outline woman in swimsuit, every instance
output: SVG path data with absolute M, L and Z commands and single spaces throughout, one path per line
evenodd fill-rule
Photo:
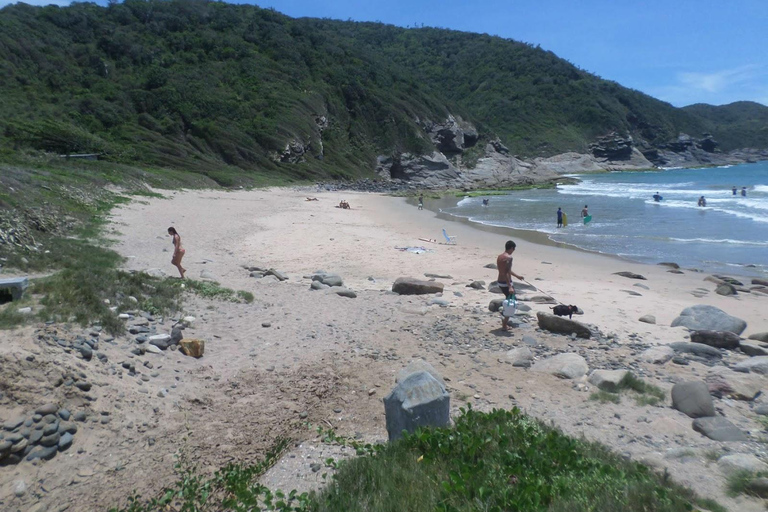
M 174 248 L 173 256 L 171 262 L 179 271 L 182 280 L 186 271 L 181 265 L 182 259 L 185 253 L 185 249 L 181 246 L 181 240 L 180 236 L 173 226 L 168 228 L 168 233 L 172 236 Z

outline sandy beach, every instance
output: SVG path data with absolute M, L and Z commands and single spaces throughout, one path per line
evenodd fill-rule
M 129 270 L 159 269 L 174 277 L 170 261 L 173 248 L 165 229 L 175 225 L 187 250 L 183 263 L 190 279 L 211 278 L 229 288 L 253 292 L 254 304 L 235 304 L 196 298 L 188 300 L 183 313 L 196 318 L 186 334 L 206 340 L 205 357 L 193 360 L 171 351 L 132 358 L 152 361 L 156 374 L 139 385 L 119 370 L 131 337 L 103 344 L 110 363 L 97 367 L 37 342 L 49 327 L 39 326 L 1 333 L 0 356 L 6 364 L 4 377 L 49 373 L 69 367 L 85 373 L 97 383 L 88 400 L 40 384 L 25 395 L 20 382 L 15 391 L 34 407 L 42 396 L 113 417 L 110 423 L 86 422 L 76 437 L 81 449 L 41 464 L 26 463 L 0 469 L 0 505 L 15 510 L 101 510 L 124 499 L 134 489 L 148 495 L 171 483 L 175 456 L 180 450 L 208 471 L 227 463 L 261 457 L 279 436 L 295 439 L 291 452 L 264 477 L 269 486 L 307 490 L 321 485 L 320 476 L 307 468 L 334 450 L 322 446 L 308 424 L 334 427 L 339 433 L 373 441 L 386 439 L 382 399 L 394 384 L 394 375 L 413 358 L 427 359 L 446 379 L 455 413 L 466 401 L 479 409 L 518 407 L 577 436 L 604 443 L 626 456 L 669 471 L 674 479 L 736 511 L 764 510 L 761 500 L 725 496 L 726 473 L 712 458 L 710 453 L 766 454 L 753 401 L 715 398 L 716 410 L 751 436 L 748 442 L 717 443 L 692 430 L 691 419 L 669 406 L 640 406 L 625 397 L 619 405 L 589 400 L 591 386 L 584 380 L 567 380 L 511 365 L 506 352 L 525 345 L 524 337 L 536 338 L 531 348 L 537 361 L 565 351 L 583 355 L 591 368 L 627 368 L 667 392 L 676 381 L 705 380 L 716 368 L 693 359 L 685 365 L 648 363 L 639 355 L 649 347 L 687 340 L 688 330 L 668 326 L 684 308 L 698 304 L 712 305 L 748 322 L 742 337 L 768 330 L 765 312 L 768 297 L 755 294 L 718 296 L 704 273 L 689 271 L 672 275 L 665 266 L 635 264 L 618 258 L 534 242 L 535 236 L 516 237 L 497 230 L 481 230 L 408 203 L 406 199 L 364 193 L 316 192 L 306 189 L 159 192 L 166 198 L 138 199 L 113 211 L 108 231 Z M 576 340 L 537 329 L 535 312 L 549 312 L 550 305 L 525 302 L 533 309 L 508 334 L 500 330 L 500 316 L 488 311 L 488 303 L 499 295 L 467 287 L 473 280 L 495 281 L 497 272 L 489 267 L 510 237 L 517 242 L 513 269 L 542 292 L 525 292 L 528 297 L 544 293 L 584 311 L 573 319 L 593 326 L 604 335 L 598 340 Z M 399 296 L 389 291 L 397 277 L 424 278 L 424 273 L 445 274 L 444 306 L 433 303 L 434 296 Z M 309 275 L 318 270 L 339 274 L 358 297 L 352 299 L 309 289 Z M 249 276 L 251 265 L 277 269 L 290 277 L 287 281 Z M 36 490 L 44 481 L 47 491 L 14 496 L 12 484 L 20 479 Z M 748 357 L 731 350 L 722 359 L 730 365 Z M 766 376 L 741 374 L 762 390 Z M 624 270 L 641 274 L 646 280 L 631 279 L 613 274 Z M 443 243 L 442 228 L 457 239 L 456 246 Z M 172 318 L 158 321 L 157 330 L 171 330 Z M 351 211 L 334 207 L 342 198 L 352 205 Z M 642 315 L 655 315 L 656 324 L 638 322 Z M 405 247 L 424 247 L 422 254 L 397 249 Z M 36 367 L 24 359 L 27 354 L 36 354 Z M 2 418 L 28 410 L 20 405 Z M 159 388 L 170 391 L 166 397 L 155 396 Z M 57 365 L 43 363 L 62 356 Z

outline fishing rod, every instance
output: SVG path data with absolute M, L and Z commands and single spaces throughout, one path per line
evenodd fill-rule
M 543 290 L 524 279 L 520 280 L 532 287 L 537 291 L 543 294 L 547 297 L 557 302 L 557 304 L 564 305 L 566 305 L 565 304 L 559 301 Z

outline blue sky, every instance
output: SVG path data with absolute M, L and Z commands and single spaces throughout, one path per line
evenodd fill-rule
M 481 2 L 466 0 L 256 0 L 232 0 L 233 3 L 255 3 L 262 7 L 271 7 L 292 17 L 317 17 L 361 21 L 378 21 L 405 27 L 422 25 L 491 34 L 539 45 L 585 70 L 679 106 L 702 102 L 719 105 L 741 100 L 752 100 L 768 105 L 768 0 L 485 0 Z M 56 3 L 64 6 L 68 1 L 53 2 L 27 0 L 32 4 Z M 11 2 L 0 0 L 0 6 Z

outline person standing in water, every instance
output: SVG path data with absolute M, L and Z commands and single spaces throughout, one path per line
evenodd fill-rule
M 512 255 L 516 248 L 515 242 L 510 240 L 505 243 L 505 252 L 501 253 L 497 258 L 498 278 L 497 282 L 501 291 L 507 299 L 515 292 L 512 282 L 512 276 L 524 282 L 524 277 L 516 274 L 512 270 L 513 259 Z M 509 317 L 502 316 L 502 330 L 509 331 L 508 324 Z
M 747 195 L 747 191 L 746 187 L 742 187 L 741 191 L 741 195 L 742 197 L 746 197 Z
M 655 202 L 659 202 L 662 198 L 662 196 L 658 193 L 660 192 L 655 192 L 657 193 L 652 196 Z
M 178 270 L 182 279 L 184 279 L 184 275 L 186 271 L 181 265 L 182 259 L 185 253 L 185 249 L 182 247 L 181 240 L 180 236 L 174 227 L 168 227 L 168 234 L 172 236 L 172 239 L 174 247 L 174 251 L 171 262 Z
M 559 207 L 557 211 L 557 227 L 560 228 L 563 226 L 563 213 L 561 209 L 561 207 Z
M 735 186 L 733 186 L 732 191 L 732 195 L 735 196 L 737 195 L 737 187 Z
M 701 196 L 698 201 L 698 206 L 702 207 L 706 207 L 706 200 L 704 196 Z
M 589 215 L 588 210 L 588 205 L 584 205 L 586 206 L 582 209 L 581 214 L 582 218 L 586 217 Z

